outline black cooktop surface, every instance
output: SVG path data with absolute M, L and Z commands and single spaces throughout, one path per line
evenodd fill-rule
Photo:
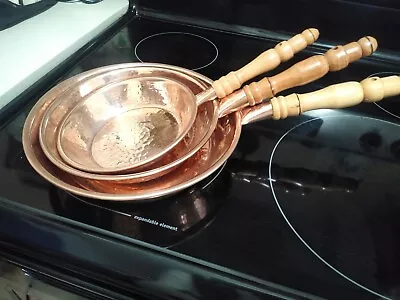
M 356 108 L 337 111 L 321 110 L 283 121 L 264 121 L 245 126 L 236 150 L 226 164 L 210 177 L 179 194 L 142 204 L 110 203 L 77 197 L 55 187 L 44 180 L 31 168 L 24 155 L 21 142 L 21 131 L 26 117 L 35 100 L 27 107 L 0 132 L 2 177 L 0 195 L 7 199 L 102 229 L 159 246 L 223 267 L 320 297 L 332 299 L 359 299 L 396 298 L 400 290 L 400 201 L 400 119 L 400 96 L 375 104 L 362 104 Z M 77 66 L 67 77 L 92 68 L 115 63 L 139 61 L 168 63 L 190 68 L 214 79 L 242 66 L 263 51 L 276 45 L 277 41 L 252 38 L 214 31 L 142 19 L 134 19 L 114 37 Z M 314 83 L 282 93 L 311 91 L 332 84 L 350 80 L 359 81 L 377 72 L 398 72 L 400 67 L 373 60 L 362 60 L 337 73 L 331 73 Z M 269 74 L 276 74 L 298 61 L 314 54 L 317 48 L 310 47 Z

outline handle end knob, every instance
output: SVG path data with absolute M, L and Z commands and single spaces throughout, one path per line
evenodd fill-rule
M 377 49 L 378 47 L 378 43 L 376 39 L 374 37 L 370 36 L 366 36 L 358 40 L 358 44 L 360 45 L 362 51 L 362 55 L 364 56 L 368 56 L 373 54 Z
M 377 40 L 370 36 L 365 36 L 357 41 L 347 44 L 343 46 L 338 46 L 327 51 L 325 55 L 328 61 L 330 71 L 338 71 L 343 69 L 347 67 L 351 63 L 363 57 L 369 56 L 373 54 L 376 50 L 378 46 Z
M 400 94 L 400 75 L 392 75 L 384 78 L 374 77 L 367 78 L 360 82 L 363 88 L 364 92 L 365 102 L 376 102 L 381 100 L 385 98 L 395 96 Z
M 318 39 L 320 34 L 318 29 L 314 28 L 309 28 L 305 30 L 304 29 L 303 33 L 302 33 L 304 37 L 306 37 L 307 44 L 310 45 L 312 44 Z

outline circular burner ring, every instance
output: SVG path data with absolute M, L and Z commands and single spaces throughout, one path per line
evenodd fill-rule
M 369 76 L 368 77 L 368 78 L 377 76 L 382 77 L 390 76 L 392 75 L 396 75 L 400 76 L 400 73 L 392 72 L 377 72 L 379 73 L 375 73 Z M 393 113 L 387 109 L 383 107 L 383 106 L 376 102 L 374 102 L 375 105 L 382 110 L 392 116 L 398 119 L 400 119 L 400 116 Z M 384 99 L 383 101 L 385 101 Z
M 189 36 L 201 39 L 207 42 L 212 45 L 215 50 L 215 55 L 211 61 L 201 66 L 195 68 L 191 68 L 192 71 L 194 71 L 202 69 L 209 66 L 210 65 L 215 62 L 219 54 L 219 52 L 217 46 L 210 40 L 202 36 L 196 34 L 184 32 L 174 32 L 170 31 L 172 32 L 167 32 L 157 33 L 144 38 L 137 43 L 134 49 L 134 53 L 136 57 L 140 62 L 144 62 L 139 56 L 137 51 L 139 46 L 144 42 L 154 37 L 171 34 L 173 35 L 180 34 Z
M 268 171 L 268 179 L 270 187 L 273 197 L 278 209 L 285 221 L 296 236 L 315 256 L 327 266 L 339 275 L 345 279 L 349 281 L 360 288 L 377 296 L 383 299 L 390 300 L 391 299 L 372 290 L 352 279 L 347 276 L 341 272 L 332 265 L 316 252 L 311 245 L 304 240 L 300 234 L 295 228 L 288 218 L 279 202 L 278 198 L 275 192 L 274 185 L 274 181 L 272 171 L 272 162 L 277 149 L 280 144 L 291 132 L 300 127 L 304 125 L 318 120 L 323 120 L 319 117 L 316 117 L 300 123 L 293 127 L 281 136 L 275 145 L 272 151 L 269 162 Z M 354 118 L 353 115 L 334 115 L 330 116 L 324 116 L 323 118 L 351 117 Z M 366 119 L 377 120 L 377 119 L 369 117 L 362 117 Z M 378 120 L 382 122 L 391 123 L 383 120 Z

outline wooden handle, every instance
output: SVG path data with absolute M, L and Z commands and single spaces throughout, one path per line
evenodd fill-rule
M 356 105 L 362 102 L 374 102 L 379 101 L 386 97 L 394 96 L 400 94 L 400 76 L 391 76 L 383 78 L 375 77 L 365 79 L 360 82 L 348 82 L 329 86 L 323 89 L 314 92 L 303 94 L 292 94 L 288 96 L 273 97 L 270 101 L 273 113 L 272 118 L 276 120 L 280 119 L 284 119 L 289 116 L 296 116 L 304 112 L 317 109 L 331 109 L 344 108 Z
M 329 50 L 323 55 L 316 55 L 308 58 L 294 65 L 288 69 L 272 77 L 265 78 L 257 82 L 252 83 L 242 88 L 247 96 L 248 101 L 251 106 L 255 105 L 267 98 L 271 98 L 281 91 L 298 86 L 305 85 L 322 77 L 330 71 L 338 71 L 344 69 L 351 63 L 365 56 L 368 56 L 375 52 L 378 46 L 376 39 L 369 36 L 362 38 L 356 42 L 350 43 L 344 46 L 338 46 Z
M 298 34 L 287 41 L 284 41 L 278 44 L 273 48 L 266 51 L 261 54 L 248 64 L 237 71 L 233 71 L 217 80 L 212 85 L 212 86 L 218 98 L 222 98 L 230 94 L 234 91 L 240 88 L 242 84 L 254 77 L 271 70 L 277 67 L 281 63 L 290 59 L 297 53 L 316 41 L 319 36 L 319 30 L 312 28 L 304 30 L 301 34 Z

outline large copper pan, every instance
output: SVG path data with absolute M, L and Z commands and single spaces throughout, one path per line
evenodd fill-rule
M 376 102 L 388 97 L 400 94 L 400 76 L 389 76 L 384 78 L 374 77 L 367 78 L 360 83 L 356 82 L 349 82 L 333 85 L 318 91 L 305 94 L 294 94 L 284 97 L 272 98 L 270 102 L 261 104 L 256 106 L 232 113 L 219 119 L 216 129 L 205 145 L 193 156 L 172 172 L 160 178 L 147 182 L 129 185 L 103 181 L 84 179 L 66 173 L 57 168 L 47 160 L 42 151 L 38 139 L 38 131 L 41 118 L 49 103 L 39 101 L 30 112 L 23 130 L 23 142 L 24 150 L 29 161 L 36 171 L 49 181 L 59 187 L 75 194 L 95 199 L 119 201 L 144 201 L 175 193 L 195 184 L 209 176 L 219 168 L 229 157 L 237 145 L 242 125 L 268 118 L 283 119 L 289 116 L 296 116 L 306 111 L 323 108 L 341 108 L 356 105 L 363 101 L 368 102 Z
M 357 105 L 363 102 L 378 102 L 385 98 L 400 95 L 400 76 L 394 75 L 381 78 L 377 77 L 369 77 L 360 82 L 351 81 L 332 85 L 316 91 L 305 94 L 294 94 L 276 97 L 267 102 L 229 114 L 219 119 L 217 126 L 211 137 L 195 155 L 183 163 L 179 168 L 163 177 L 147 182 L 136 184 L 119 184 L 103 181 L 75 179 L 76 184 L 88 190 L 106 194 L 113 193 L 120 197 L 125 195 L 133 200 L 161 196 L 187 187 L 208 176 L 222 165 L 229 157 L 235 148 L 238 142 L 242 126 L 247 124 L 265 119 L 272 119 L 277 120 L 284 119 L 290 116 L 297 116 L 305 112 L 318 109 L 332 109 L 345 108 Z
M 57 106 L 65 102 L 77 103 L 65 112 L 65 118 L 58 126 L 60 127 L 57 136 L 57 148 L 62 157 L 67 163 L 75 168 L 92 173 L 113 174 L 124 174 L 138 170 L 144 166 L 161 158 L 178 144 L 187 134 L 195 121 L 199 105 L 223 97 L 240 88 L 242 84 L 252 78 L 275 68 L 282 62 L 292 58 L 295 54 L 314 42 L 320 36 L 317 29 L 308 29 L 286 41 L 282 41 L 273 48 L 266 51 L 238 71 L 231 72 L 212 83 L 206 90 L 200 93 L 196 93 L 180 80 L 176 80 L 156 74 L 145 75 L 129 74 L 124 72 L 125 76 L 113 76 L 114 80 L 106 81 L 106 85 L 93 89 L 88 95 L 80 96 L 80 91 L 73 90 L 74 94 L 59 98 L 53 106 Z M 45 130 L 49 114 L 54 110 L 50 109 L 43 121 L 41 133 Z M 219 117 L 216 111 L 212 118 Z M 78 104 L 74 99 L 79 98 Z

